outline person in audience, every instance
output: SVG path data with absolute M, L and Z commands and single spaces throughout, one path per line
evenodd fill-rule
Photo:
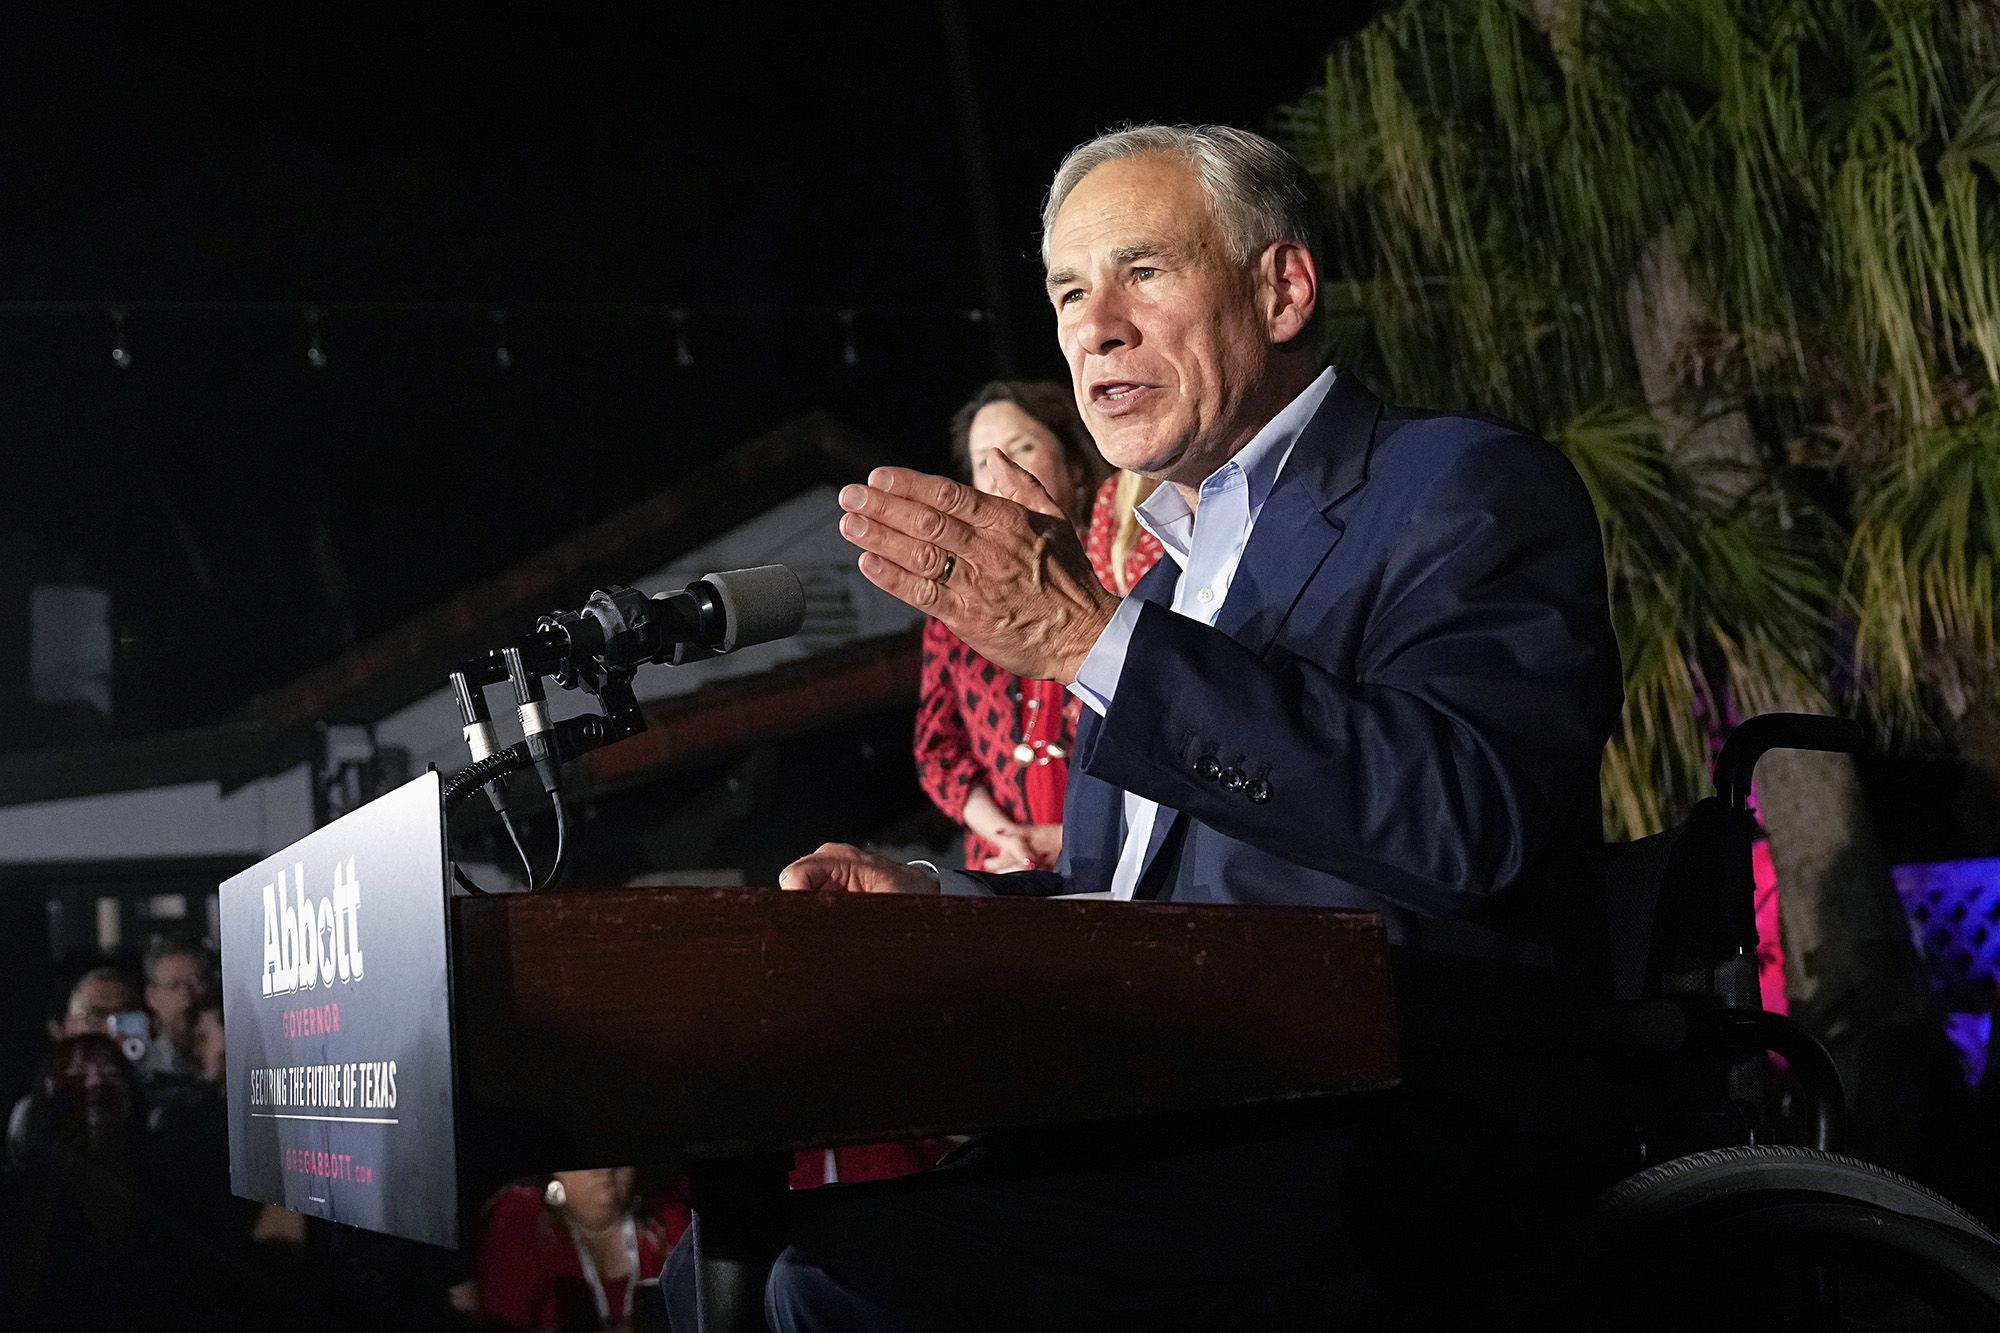
M 224 1085 L 226 1077 L 226 1049 L 222 1005 L 219 995 L 210 994 L 201 1004 L 194 1016 L 193 1029 L 194 1043 L 192 1052 L 200 1081 L 220 1089 Z
M 75 1155 L 82 1160 L 122 1171 L 131 1165 L 143 1127 L 143 1099 L 136 1074 L 118 1046 L 101 1030 L 67 1036 L 49 1050 L 27 1099 L 24 1136 L 12 1157 L 17 1162 L 38 1160 L 53 1152 Z
M 231 1247 L 247 1241 L 260 1206 L 236 1199 L 230 1192 L 227 1111 L 223 1080 L 223 1056 L 219 998 L 211 990 L 183 1020 L 192 1043 L 186 1057 L 188 1073 L 157 1066 L 149 1072 L 143 1060 L 138 1070 L 149 1101 L 146 1125 L 150 1185 L 158 1198 L 202 1234 Z
M 101 1030 L 61 1039 L 47 1053 L 33 1083 L 0 1182 L 0 1329 L 201 1330 L 313 1325 L 320 1310 L 301 1288 L 258 1284 L 246 1264 L 244 1233 L 257 1205 L 229 1196 L 226 1127 L 218 1094 L 201 1107 L 189 1102 L 157 1104 L 119 1043 Z
M 142 1011 L 139 985 L 129 973 L 115 965 L 103 964 L 87 969 L 70 987 L 58 1013 L 47 1019 L 47 1030 L 52 1044 L 90 1034 L 109 1037 L 114 1017 Z M 12 1105 L 7 1124 L 7 1142 L 10 1153 L 18 1153 L 25 1122 L 33 1096 L 32 1088 Z
M 137 1327 L 147 1299 L 111 1277 L 134 1273 L 145 1256 L 133 1226 L 137 1175 L 143 1137 L 143 1098 L 135 1071 L 121 1049 L 101 1028 L 63 1037 L 48 1051 L 17 1116 L 19 1134 L 11 1137 L 0 1221 L 0 1326 L 12 1328 L 89 1327 Z
M 49 1021 L 50 1041 L 91 1033 L 108 1034 L 112 1017 L 143 1009 L 139 986 L 129 973 L 113 964 L 92 967 L 72 984 L 60 1020 Z
M 195 1017 L 204 1001 L 216 990 L 213 955 L 202 943 L 186 935 L 169 935 L 154 940 L 144 955 L 145 1002 L 154 1019 L 154 1037 L 140 1066 L 148 1079 L 163 1076 L 193 1081 L 201 1074 L 196 1049 Z
M 683 1181 L 671 1189 L 641 1194 L 634 1167 L 559 1172 L 542 1180 L 505 1186 L 484 1206 L 474 1253 L 480 1310 L 488 1327 L 537 1333 L 568 1333 L 572 1330 L 623 1330 L 632 1328 L 636 1286 L 659 1272 L 666 1256 L 690 1224 Z
M 1052 867 L 1061 846 L 1061 816 L 1070 750 L 1081 705 L 1054 682 L 1022 679 L 977 654 L 940 621 L 931 618 L 924 631 L 919 705 L 915 731 L 915 757 L 924 789 L 942 812 L 965 828 L 965 866 L 973 869 L 1014 870 Z M 1049 382 L 995 381 L 987 385 L 955 414 L 950 431 L 959 469 L 975 488 L 992 493 L 996 452 L 1033 475 L 1078 527 L 1088 518 L 1086 506 L 1106 468 L 1080 418 L 1069 388 Z
M 1084 547 L 1097 576 L 1106 588 L 1122 597 L 1130 593 L 1140 580 L 1164 554 L 1163 545 L 1140 524 L 1136 509 L 1157 489 L 1158 481 L 1135 472 L 1120 470 L 1104 482 L 1097 494 Z

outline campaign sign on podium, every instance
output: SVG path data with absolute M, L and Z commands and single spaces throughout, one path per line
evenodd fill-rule
M 447 869 L 438 775 L 429 772 L 319 830 L 220 885 L 231 1174 L 233 1193 L 318 1217 L 447 1247 L 457 1247 L 460 1232 L 447 936 Z

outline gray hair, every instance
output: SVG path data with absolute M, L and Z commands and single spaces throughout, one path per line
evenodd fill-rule
M 189 934 L 174 933 L 156 937 L 150 942 L 144 954 L 142 964 L 145 981 L 149 985 L 153 984 L 159 965 L 171 957 L 189 957 L 195 960 L 201 969 L 205 986 L 212 986 L 217 972 L 215 956 L 204 943 Z
M 1189 164 L 1203 188 L 1212 212 L 1237 263 L 1247 264 L 1273 242 L 1289 240 L 1302 243 L 1318 261 L 1327 227 L 1327 205 L 1319 183 L 1285 150 L 1259 134 L 1227 126 L 1148 125 L 1126 127 L 1100 136 L 1072 150 L 1056 171 L 1043 208 L 1042 258 L 1047 265 L 1051 232 L 1060 208 L 1077 184 L 1093 169 L 1117 159 L 1144 156 L 1166 156 Z

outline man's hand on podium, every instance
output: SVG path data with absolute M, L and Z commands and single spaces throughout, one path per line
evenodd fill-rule
M 779 875 L 779 888 L 789 891 L 831 891 L 871 893 L 939 894 L 939 878 L 922 867 L 902 864 L 846 844 L 829 843 L 785 868 Z

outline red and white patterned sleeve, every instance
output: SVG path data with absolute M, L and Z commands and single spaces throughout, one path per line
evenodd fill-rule
M 963 809 L 970 792 L 985 781 L 983 769 L 974 756 L 970 736 L 960 711 L 958 668 L 972 651 L 940 621 L 931 619 L 926 622 L 922 643 L 920 694 L 914 729 L 914 756 L 921 785 L 940 811 L 955 823 L 963 824 Z

